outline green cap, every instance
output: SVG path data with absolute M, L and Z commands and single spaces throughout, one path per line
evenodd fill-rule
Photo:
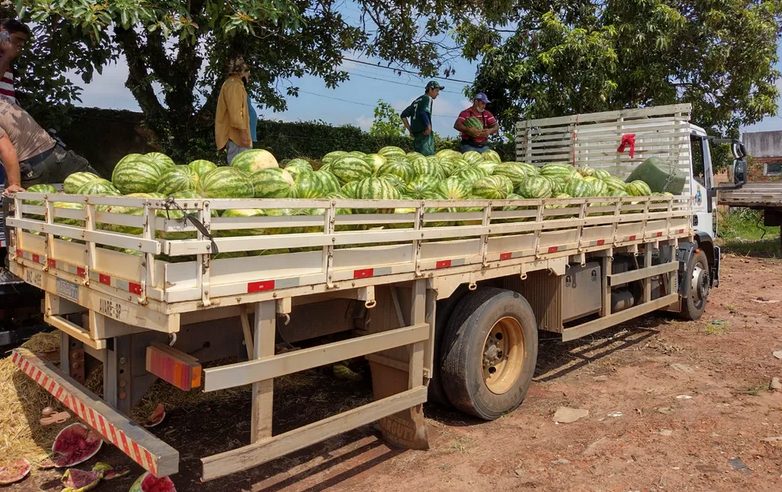
M 426 84 L 425 91 L 429 91 L 431 89 L 438 89 L 442 90 L 446 88 L 445 87 L 441 85 L 436 81 L 432 80 Z

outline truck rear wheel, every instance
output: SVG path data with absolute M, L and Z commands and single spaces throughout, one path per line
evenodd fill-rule
M 687 320 L 696 320 L 700 318 L 705 309 L 711 283 L 709 271 L 709 266 L 707 257 L 704 251 L 700 250 L 696 250 L 695 254 L 691 257 L 688 265 L 686 281 L 690 281 L 689 297 L 682 299 L 682 305 L 681 316 Z
M 465 297 L 451 317 L 442 349 L 441 382 L 450 403 L 459 410 L 486 420 L 492 420 L 517 408 L 523 400 L 530 385 L 536 364 L 538 344 L 537 327 L 534 314 L 527 301 L 517 292 L 496 288 L 484 288 Z

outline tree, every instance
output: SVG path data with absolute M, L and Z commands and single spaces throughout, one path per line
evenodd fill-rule
M 185 152 L 193 138 L 210 138 L 212 115 L 221 83 L 225 76 L 224 65 L 231 56 L 242 55 L 251 68 L 250 92 L 254 100 L 274 110 L 285 110 L 287 97 L 296 96 L 299 90 L 288 80 L 308 74 L 322 78 L 326 87 L 334 87 L 349 78 L 349 73 L 340 66 L 346 53 L 357 53 L 386 60 L 389 65 L 416 67 L 423 75 L 452 74 L 447 61 L 459 50 L 440 42 L 438 37 L 451 27 L 449 11 L 457 18 L 472 4 L 467 0 L 357 0 L 356 7 L 361 11 L 357 18 L 348 18 L 341 12 L 342 0 L 140 0 L 78 0 L 54 3 L 49 0 L 21 0 L 17 9 L 21 18 L 35 22 L 35 41 L 26 71 L 20 78 L 23 89 L 27 89 L 34 105 L 48 98 L 68 103 L 78 97 L 78 90 L 61 79 L 64 70 L 76 70 L 86 82 L 107 63 L 124 59 L 130 69 L 126 84 L 144 113 L 146 122 L 157 134 L 164 149 L 175 154 Z M 52 86 L 60 90 L 43 97 L 41 90 Z M 46 78 L 53 84 L 41 85 Z
M 780 75 L 776 67 L 782 4 L 773 0 L 719 0 L 713 3 L 690 0 L 627 0 L 583 1 L 571 2 L 501 2 L 507 5 L 495 9 L 499 14 L 480 23 L 464 24 L 459 28 L 458 37 L 464 44 L 466 57 L 481 60 L 474 87 L 487 92 L 507 129 L 520 119 L 685 102 L 693 104 L 693 119 L 718 134 L 736 135 L 740 126 L 751 124 L 776 113 L 779 93 L 775 85 Z
M 400 116 L 396 110 L 388 103 L 382 100 L 378 100 L 377 106 L 374 109 L 374 119 L 369 131 L 369 135 L 380 137 L 394 137 L 405 136 L 406 132 Z

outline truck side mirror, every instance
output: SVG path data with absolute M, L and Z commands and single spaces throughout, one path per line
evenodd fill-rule
M 746 183 L 747 163 L 745 159 L 735 159 L 733 166 L 733 183 L 740 186 Z

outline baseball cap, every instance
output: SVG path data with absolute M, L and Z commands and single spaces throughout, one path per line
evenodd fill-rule
M 475 95 L 474 100 L 480 101 L 486 104 L 490 103 L 489 99 L 488 98 L 485 93 L 481 92 L 480 92 Z
M 446 88 L 445 87 L 441 85 L 436 81 L 432 80 L 426 84 L 425 90 L 427 91 L 434 88 L 442 90 Z

